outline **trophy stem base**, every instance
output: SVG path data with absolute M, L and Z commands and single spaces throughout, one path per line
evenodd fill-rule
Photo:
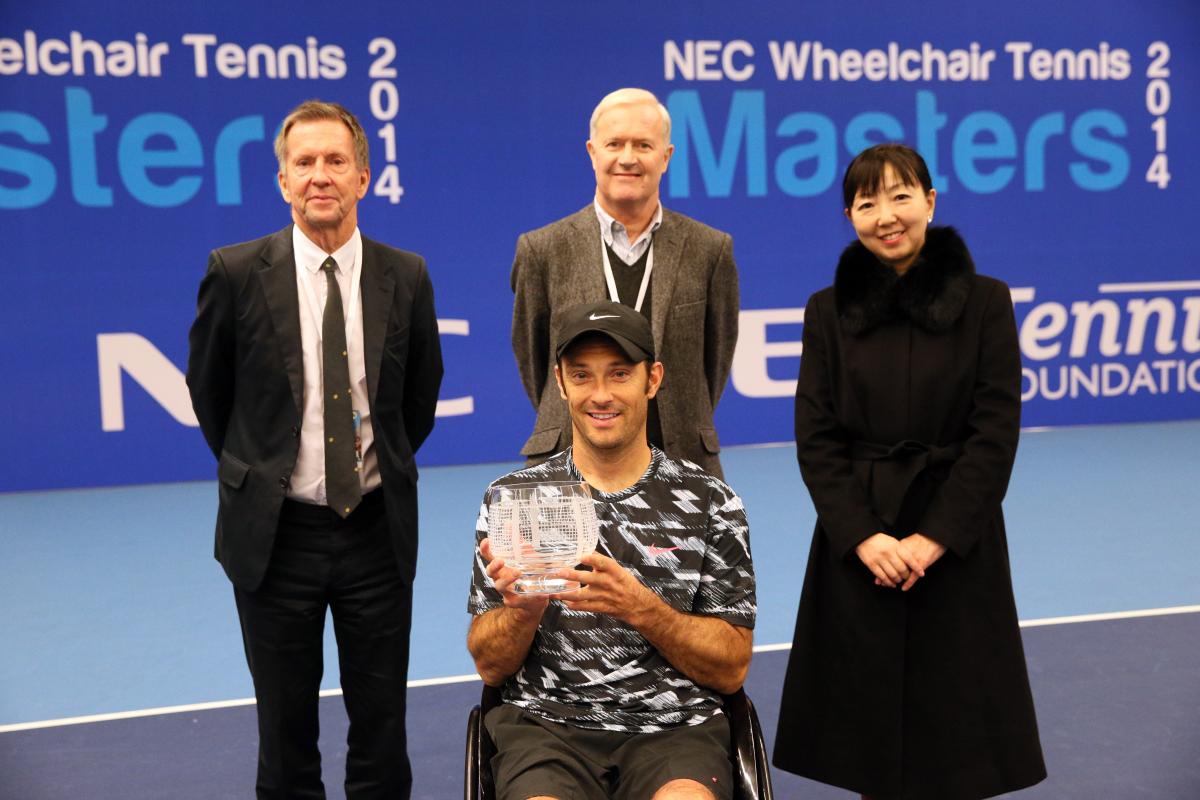
M 532 576 L 524 576 L 516 581 L 513 587 L 514 592 L 522 594 L 554 594 L 574 592 L 580 589 L 580 583 L 547 575 L 534 575 Z

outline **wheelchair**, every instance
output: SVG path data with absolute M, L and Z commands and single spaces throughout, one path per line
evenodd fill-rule
M 734 791 L 734 800 L 773 800 L 768 757 L 757 715 L 752 702 L 743 690 L 739 690 L 733 694 L 721 695 L 722 707 L 730 725 Z M 480 703 L 471 710 L 468 721 L 465 760 L 464 787 L 464 800 L 495 800 L 495 788 L 490 763 L 496 749 L 483 724 L 484 715 L 502 702 L 500 688 L 484 685 Z

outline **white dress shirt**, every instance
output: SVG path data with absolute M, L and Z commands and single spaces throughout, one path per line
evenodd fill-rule
M 629 241 L 627 228 L 605 211 L 601 206 L 598 199 L 594 199 L 594 206 L 600 225 L 603 240 L 623 262 L 629 265 L 635 264 L 651 245 L 653 235 L 662 224 L 663 208 L 660 202 L 650 223 L 634 243 Z
M 293 234 L 303 365 L 303 406 L 298 457 L 287 494 L 291 499 L 314 504 L 326 505 L 322 352 L 321 339 L 323 314 L 328 293 L 327 278 L 320 268 L 330 254 L 338 264 L 336 276 L 342 298 L 353 409 L 360 415 L 359 437 L 361 442 L 362 466 L 359 476 L 363 494 L 381 485 L 378 462 L 374 449 L 365 368 L 363 337 L 361 289 L 362 239 L 357 227 L 347 242 L 333 253 L 328 254 L 306 237 L 298 226 L 293 226 Z

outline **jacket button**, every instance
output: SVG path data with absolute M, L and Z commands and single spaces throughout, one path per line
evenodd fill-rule
M 297 438 L 300 434 L 300 430 L 298 426 L 292 426 L 290 430 L 292 436 Z
M 279 484 L 282 489 L 287 489 L 289 484 L 289 480 L 287 476 L 283 476 L 279 478 Z

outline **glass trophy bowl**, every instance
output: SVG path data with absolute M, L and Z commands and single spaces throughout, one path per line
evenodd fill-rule
M 558 593 L 578 590 L 580 583 L 552 576 L 557 571 L 575 566 L 588 554 L 595 550 L 598 539 L 598 524 L 589 486 L 583 482 L 545 482 L 492 487 L 489 491 L 487 502 L 488 534 L 493 554 L 504 559 L 505 564 L 521 571 L 522 575 L 513 586 L 513 591 L 520 593 Z

